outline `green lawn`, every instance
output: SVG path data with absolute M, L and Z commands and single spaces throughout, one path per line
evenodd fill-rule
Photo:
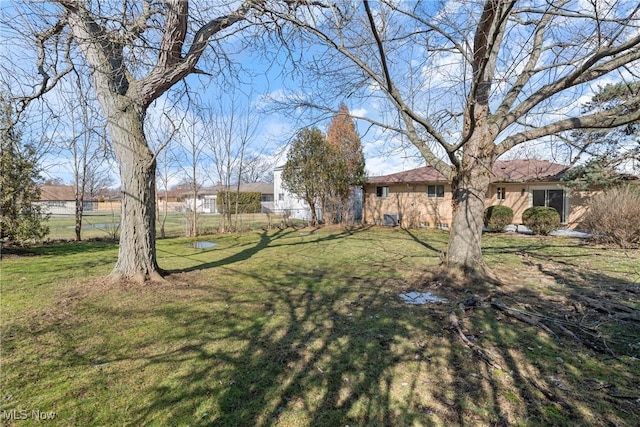
M 82 234 L 82 240 L 101 239 L 108 239 L 119 235 L 120 212 L 91 212 L 83 215 Z M 65 216 L 51 216 L 47 222 L 51 232 L 45 237 L 49 241 L 66 241 L 75 240 L 75 218 L 71 215 Z M 239 230 L 255 230 L 282 225 L 283 221 L 281 215 L 274 214 L 270 216 L 262 213 L 256 214 L 239 214 L 237 221 Z M 187 214 L 173 212 L 168 214 L 165 223 L 165 237 L 177 237 L 185 235 L 187 220 Z M 215 233 L 220 225 L 223 217 L 217 214 L 201 214 L 198 218 L 198 229 L 201 234 Z M 156 228 L 159 237 L 160 227 L 159 223 Z M 237 220 L 233 215 L 233 221 Z
M 44 425 L 47 417 L 46 425 L 294 426 L 609 425 L 635 425 L 640 417 L 640 318 L 636 322 L 640 284 L 640 252 L 603 248 L 572 239 L 487 234 L 484 245 L 487 264 L 506 282 L 500 286 L 451 278 L 437 268 L 448 236 L 444 231 L 371 228 L 347 229 L 329 227 L 320 229 L 289 229 L 202 237 L 216 246 L 194 250 L 191 239 L 158 240 L 159 265 L 170 273 L 165 284 L 110 283 L 105 279 L 117 256 L 117 245 L 105 242 L 52 244 L 34 248 L 30 253 L 4 256 L 1 267 L 1 408 L 2 425 Z M 431 292 L 448 300 L 443 304 L 407 305 L 397 295 L 411 290 Z M 519 320 L 490 304 L 494 298 L 522 313 L 539 313 L 549 330 Z M 632 309 L 626 317 L 603 312 L 585 302 L 587 297 Z M 559 326 L 575 331 L 576 340 L 560 332 Z M 461 321 L 459 330 L 451 323 L 453 313 Z

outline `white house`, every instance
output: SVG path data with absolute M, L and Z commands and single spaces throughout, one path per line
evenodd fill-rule
M 302 199 L 288 191 L 284 186 L 282 180 L 282 173 L 285 166 L 281 166 L 274 169 L 274 212 L 288 214 L 290 218 L 294 218 L 306 221 L 311 221 L 311 210 L 308 204 Z M 352 187 L 351 202 L 355 220 L 360 221 L 362 217 L 362 197 L 363 195 L 361 187 Z M 320 206 L 316 207 L 317 218 L 322 221 L 322 211 Z
M 282 174 L 284 166 L 274 168 L 274 207 L 273 212 L 285 214 L 292 218 L 308 221 L 311 221 L 311 210 L 308 204 L 302 199 L 286 190 L 282 181 Z M 321 219 L 321 212 L 319 208 L 317 208 L 317 217 Z
M 237 192 L 238 188 L 235 184 L 230 187 L 219 185 L 214 187 L 204 188 L 198 191 L 196 203 L 196 210 L 201 213 L 218 214 L 217 203 L 218 192 L 228 190 Z M 239 186 L 239 192 L 261 192 L 261 197 L 262 213 L 271 210 L 273 200 L 273 188 L 272 184 L 262 183 L 244 183 Z M 194 198 L 192 192 L 185 192 L 179 197 L 183 202 L 185 210 L 192 210 L 194 205 Z
M 36 203 L 43 207 L 43 212 L 53 215 L 75 215 L 75 206 L 76 200 L 74 187 L 70 185 L 42 185 L 40 188 L 40 201 Z M 96 200 L 84 200 L 83 205 L 84 212 L 95 210 L 99 207 Z

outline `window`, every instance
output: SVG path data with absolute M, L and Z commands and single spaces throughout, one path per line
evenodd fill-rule
M 551 207 L 557 210 L 560 216 L 562 224 L 566 222 L 566 216 L 565 207 L 566 195 L 564 189 L 536 189 L 532 191 L 532 206 L 542 206 Z
M 506 196 L 506 188 L 504 187 L 497 187 L 496 192 L 496 199 L 499 200 L 505 200 Z
M 376 187 L 376 196 L 381 198 L 388 197 L 389 191 L 389 187 L 387 186 L 379 186 L 381 187 Z
M 427 194 L 429 198 L 443 198 L 444 196 L 444 185 L 428 185 L 427 188 Z
M 278 200 L 280 201 L 284 201 L 284 193 L 279 193 L 278 196 Z

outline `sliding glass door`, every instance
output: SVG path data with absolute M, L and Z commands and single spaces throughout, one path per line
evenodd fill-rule
M 532 205 L 535 206 L 545 206 L 554 208 L 559 213 L 562 223 L 566 223 L 566 214 L 565 191 L 562 189 L 532 189 L 533 196 Z

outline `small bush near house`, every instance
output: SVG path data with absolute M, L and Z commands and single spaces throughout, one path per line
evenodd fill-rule
M 582 222 L 582 227 L 593 234 L 595 238 L 603 242 L 615 244 L 623 248 L 629 248 L 640 245 L 640 186 L 634 185 L 624 185 L 626 186 L 615 187 L 593 197 L 589 204 L 589 209 Z
M 560 214 L 552 207 L 534 206 L 525 210 L 522 216 L 523 224 L 527 227 L 532 230 L 534 234 L 547 235 L 552 231 L 556 229 L 560 226 Z
M 507 206 L 499 205 L 495 205 L 489 207 L 485 209 L 484 216 L 484 224 L 488 231 L 494 232 L 498 232 L 503 231 L 506 226 L 512 223 L 513 217 L 513 210 Z

